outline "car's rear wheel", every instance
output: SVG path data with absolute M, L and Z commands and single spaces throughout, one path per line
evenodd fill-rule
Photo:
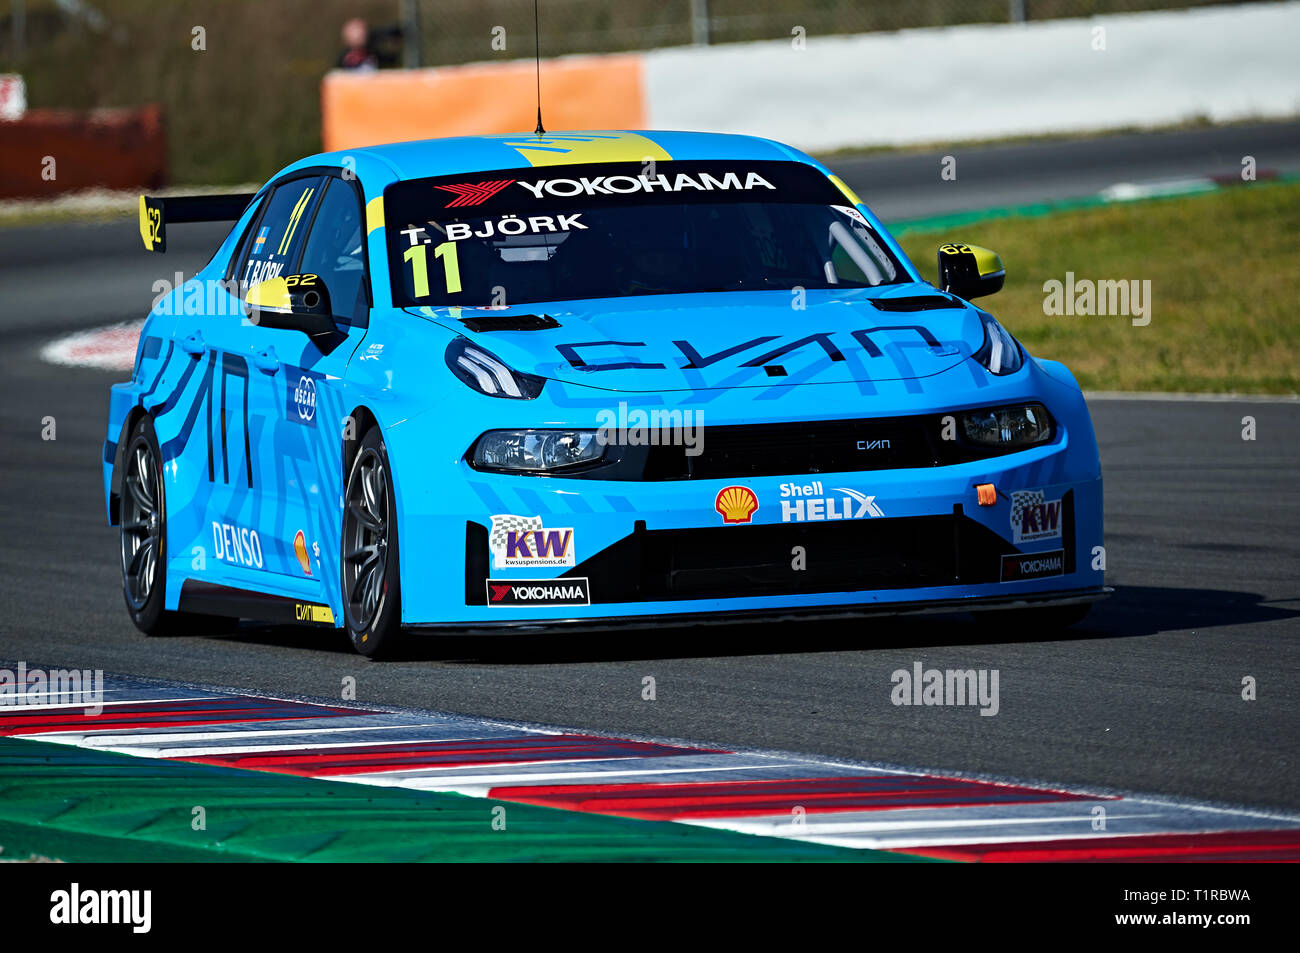
M 165 610 L 167 537 L 165 487 L 157 438 L 150 418 L 142 417 L 132 429 L 124 459 L 119 512 L 120 546 L 124 599 L 133 623 L 147 635 L 206 634 L 231 626 L 231 619 Z
M 390 651 L 400 638 L 400 590 L 395 497 L 387 453 L 379 429 L 373 428 L 364 435 L 348 476 L 343 517 L 341 570 L 346 631 L 354 648 L 370 658 Z

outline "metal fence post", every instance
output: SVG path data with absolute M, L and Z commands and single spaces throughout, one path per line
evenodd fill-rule
M 421 67 L 422 40 L 420 18 L 420 0 L 402 0 L 403 60 L 404 67 L 409 69 Z
M 25 56 L 26 34 L 25 0 L 12 0 L 11 7 L 12 41 L 12 54 L 15 63 L 22 63 Z
M 710 45 L 710 28 L 708 0 L 691 0 L 691 12 L 692 44 L 697 45 Z

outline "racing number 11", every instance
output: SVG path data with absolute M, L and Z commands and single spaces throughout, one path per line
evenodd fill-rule
M 418 298 L 428 297 L 429 288 L 426 246 L 418 244 L 408 248 L 403 255 L 405 261 L 411 262 L 413 270 L 413 297 Z M 448 293 L 456 293 L 462 290 L 456 246 L 456 242 L 446 241 L 434 247 L 434 258 L 443 258 L 445 284 Z

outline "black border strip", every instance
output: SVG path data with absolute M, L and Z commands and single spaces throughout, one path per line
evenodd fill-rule
M 183 582 L 178 607 L 180 611 L 280 624 L 296 624 L 335 627 L 333 623 L 315 622 L 299 617 L 300 608 L 326 606 L 317 600 L 303 600 L 188 579 Z
M 572 631 L 654 628 L 694 625 L 719 625 L 760 622 L 767 623 L 860 618 L 872 616 L 891 616 L 953 613 L 1085 604 L 1105 599 L 1113 593 L 1113 588 L 1102 586 L 1082 589 L 958 599 L 903 602 L 888 604 L 870 603 L 812 607 L 793 607 L 778 609 L 735 610 L 695 613 L 663 613 L 647 615 L 549 619 L 523 619 L 470 623 L 438 622 L 407 624 L 402 627 L 417 634 L 509 634 L 513 632 Z

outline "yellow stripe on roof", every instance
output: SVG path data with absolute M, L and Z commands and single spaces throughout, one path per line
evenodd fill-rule
M 609 162 L 665 161 L 672 159 L 664 148 L 646 136 L 628 132 L 611 133 L 561 133 L 538 136 L 503 137 L 503 144 L 518 151 L 532 166 L 543 166 Z
M 861 200 L 854 191 L 843 182 L 837 175 L 832 174 L 828 177 L 854 206 L 863 204 Z

